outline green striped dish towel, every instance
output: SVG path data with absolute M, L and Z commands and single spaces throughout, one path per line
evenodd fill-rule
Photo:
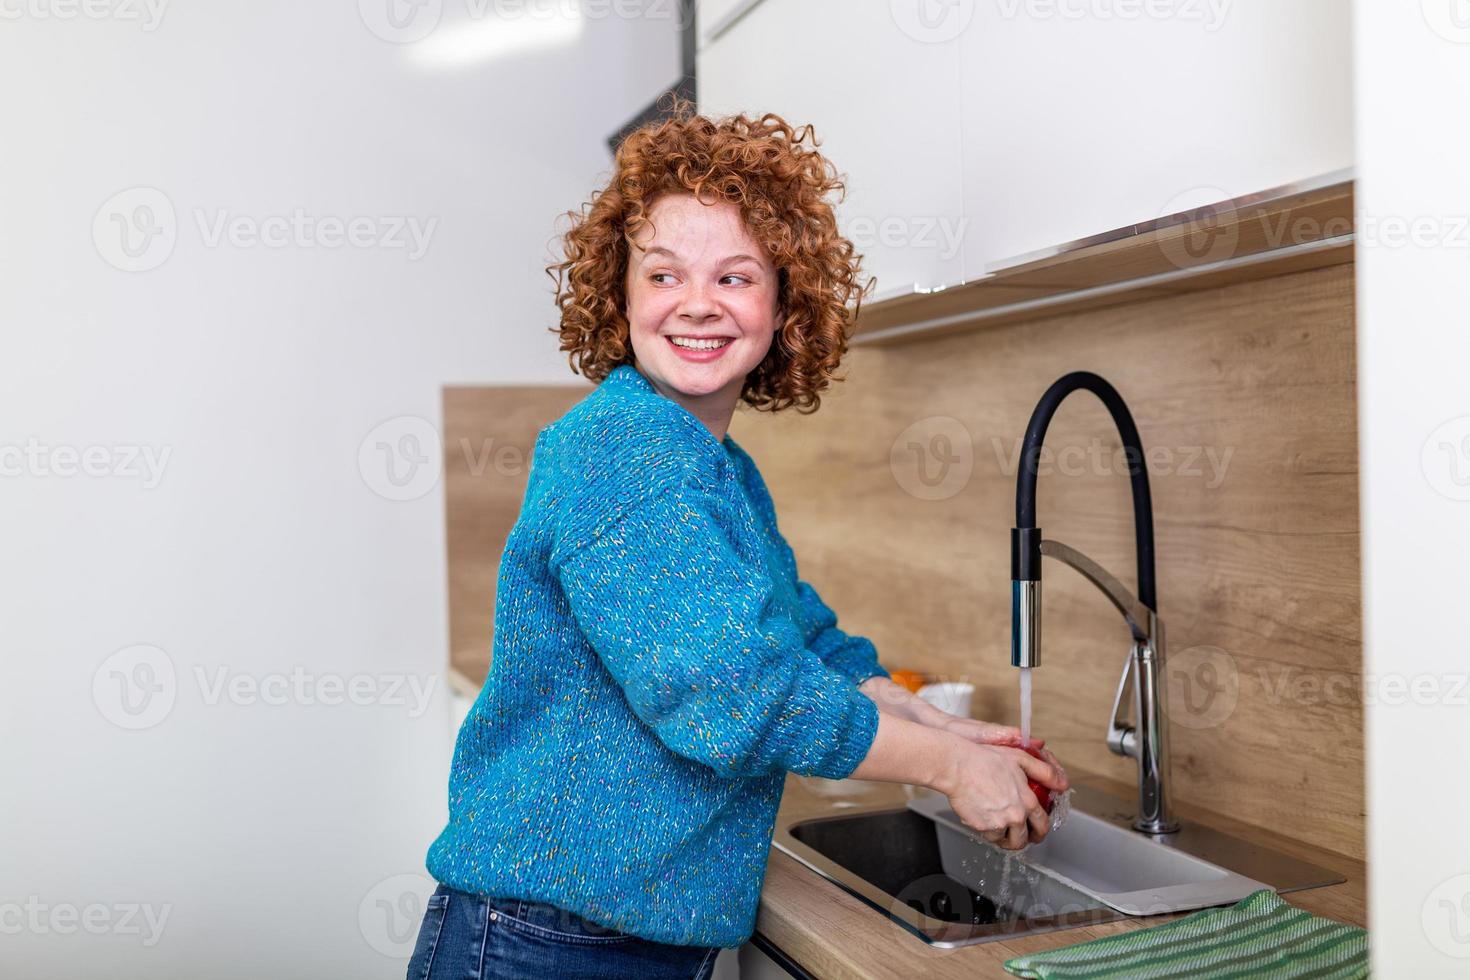
M 1006 961 L 1004 967 L 1019 977 L 1038 980 L 1054 978 L 1191 978 L 1359 978 L 1368 976 L 1367 930 L 1308 913 L 1287 904 L 1273 891 L 1262 888 L 1230 907 L 1203 910 L 1168 924 L 1124 933 Z

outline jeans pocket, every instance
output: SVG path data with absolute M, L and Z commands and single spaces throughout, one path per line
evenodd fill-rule
M 424 915 L 406 973 L 407 980 L 428 980 L 439 945 L 450 898 L 447 887 L 441 884 L 426 902 Z
M 490 904 L 498 919 L 509 928 L 549 941 L 573 945 L 607 945 L 635 942 L 639 937 L 593 922 L 565 909 L 545 903 L 533 903 L 512 899 L 491 899 Z

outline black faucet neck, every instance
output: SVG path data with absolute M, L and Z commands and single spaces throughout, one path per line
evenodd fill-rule
M 1143 449 L 1134 419 L 1118 391 L 1101 376 L 1080 371 L 1066 374 L 1047 389 L 1033 412 L 1024 437 L 1017 487 L 1016 508 L 1016 525 L 1012 533 L 1012 577 L 1017 580 L 1036 581 L 1040 578 L 1040 549 L 1041 533 L 1036 521 L 1036 497 L 1040 453 L 1048 426 L 1061 402 L 1074 391 L 1087 390 L 1096 395 L 1108 410 L 1119 432 L 1131 481 L 1135 528 L 1138 589 L 1139 600 L 1151 610 L 1157 611 L 1154 562 L 1152 505 Z

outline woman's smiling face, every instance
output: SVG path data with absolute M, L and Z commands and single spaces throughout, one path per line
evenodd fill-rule
M 630 237 L 626 292 L 631 341 L 638 369 L 662 393 L 684 405 L 722 435 L 742 391 L 746 376 L 764 360 L 780 323 L 778 271 L 761 245 L 751 237 L 737 206 L 723 201 L 707 206 L 690 194 L 671 194 L 659 198 L 649 210 L 653 226 L 642 225 L 636 238 Z

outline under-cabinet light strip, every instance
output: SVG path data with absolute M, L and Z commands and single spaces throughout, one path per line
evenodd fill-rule
M 1277 262 L 1287 258 L 1350 246 L 1355 240 L 1355 233 L 1350 233 L 1229 258 L 1183 269 L 1169 271 L 1098 286 L 1072 290 L 1044 297 L 967 312 L 963 312 L 870 332 L 858 332 L 850 342 L 850 346 L 860 346 L 966 323 L 979 323 L 1004 316 L 1041 311 L 1058 306 L 1186 280 L 1215 272 Z

